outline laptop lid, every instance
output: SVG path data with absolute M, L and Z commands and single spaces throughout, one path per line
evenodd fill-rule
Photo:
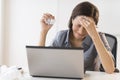
M 27 55 L 29 71 L 31 76 L 47 77 L 51 77 L 68 78 L 83 78 L 84 76 L 84 63 L 83 48 L 64 48 L 50 47 L 30 46 L 26 46 L 27 50 Z

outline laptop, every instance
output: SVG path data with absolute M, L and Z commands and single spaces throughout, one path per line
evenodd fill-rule
M 54 47 L 50 47 L 34 46 L 26 46 L 27 52 L 28 66 L 30 75 L 34 77 L 43 77 L 60 78 L 67 78 L 80 79 L 84 78 L 84 61 L 83 48 L 66 48 Z

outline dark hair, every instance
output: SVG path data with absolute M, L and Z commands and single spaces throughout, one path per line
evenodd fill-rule
M 99 12 L 96 6 L 91 3 L 87 1 L 85 2 L 79 3 L 73 10 L 70 18 L 69 23 L 68 25 L 71 30 L 72 26 L 72 19 L 74 19 L 78 16 L 82 15 L 86 16 L 91 17 L 94 19 L 96 25 L 97 25 L 99 16 Z

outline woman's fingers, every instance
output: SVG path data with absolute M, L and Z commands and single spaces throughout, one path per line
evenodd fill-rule
M 84 16 L 80 16 L 79 21 L 82 26 L 86 28 L 92 26 L 93 26 L 94 22 L 94 20 L 92 18 Z
M 89 27 L 91 23 L 91 20 L 85 16 L 82 16 L 82 20 L 84 25 L 86 26 L 84 27 Z
M 55 18 L 52 14 L 48 13 L 44 13 L 42 17 L 41 22 L 42 22 L 47 25 L 53 25 Z
M 49 13 L 44 13 L 43 16 L 45 19 L 50 19 L 48 18 L 52 19 L 55 19 L 55 17 Z

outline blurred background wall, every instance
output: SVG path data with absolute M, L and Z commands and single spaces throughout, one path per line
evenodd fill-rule
M 17 65 L 22 67 L 26 70 L 28 70 L 26 51 L 25 45 L 38 45 L 39 41 L 40 25 L 40 19 L 43 14 L 44 13 L 48 13 L 46 12 L 53 14 L 56 18 L 55 23 L 53 27 L 49 32 L 47 36 L 47 40 L 46 45 L 49 45 L 52 40 L 54 37 L 57 31 L 64 29 L 67 29 L 68 21 L 72 11 L 75 6 L 80 2 L 84 1 L 86 0 L 0 0 L 0 64 L 2 65 L 6 65 L 10 66 Z M 103 0 L 88 0 L 97 6 L 100 12 L 100 17 L 98 25 L 98 31 L 106 32 L 115 35 L 118 39 L 118 59 L 117 57 L 118 65 L 119 70 L 120 68 L 120 53 L 119 55 L 120 49 L 119 51 L 120 43 L 120 24 L 119 20 L 120 16 L 120 10 L 118 10 L 120 2 L 119 0 L 114 1 L 114 0 L 107 1 Z

